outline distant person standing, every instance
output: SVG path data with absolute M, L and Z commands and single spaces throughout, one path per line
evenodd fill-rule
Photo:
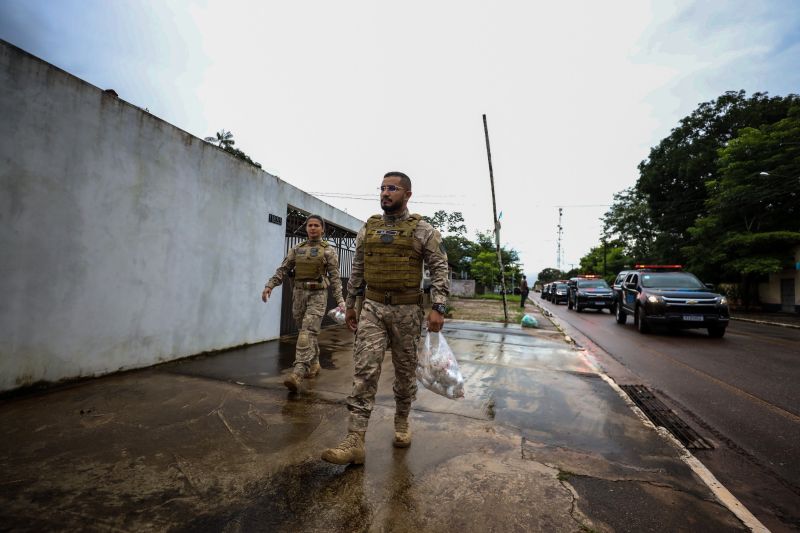
M 522 275 L 519 288 L 521 297 L 520 302 L 520 307 L 524 308 L 527 299 L 529 294 L 529 288 L 526 277 L 525 275 Z
M 320 372 L 318 338 L 327 300 L 327 288 L 331 286 L 334 297 L 342 311 L 344 303 L 337 253 L 330 244 L 321 239 L 324 229 L 324 221 L 319 215 L 310 215 L 306 222 L 306 231 L 308 239 L 290 249 L 282 263 L 267 283 L 262 293 L 262 299 L 266 304 L 274 287 L 281 285 L 285 276 L 290 272 L 294 271 L 294 281 L 292 313 L 299 330 L 296 346 L 296 353 L 292 371 L 285 377 L 284 384 L 291 392 L 296 392 L 304 378 L 314 378 Z
M 363 464 L 365 459 L 365 434 L 374 404 L 385 353 L 390 346 L 395 379 L 393 389 L 396 406 L 394 420 L 394 447 L 404 448 L 412 444 L 408 416 L 417 391 L 416 369 L 417 361 L 417 345 L 420 340 L 425 312 L 421 287 L 424 263 L 431 272 L 431 307 L 427 314 L 428 331 L 438 332 L 443 328 L 446 299 L 449 293 L 448 262 L 440 233 L 419 215 L 408 213 L 407 204 L 412 195 L 410 178 L 402 172 L 388 172 L 383 178 L 379 197 L 383 215 L 372 215 L 356 236 L 356 247 L 348 289 L 346 323 L 355 332 L 353 389 L 347 400 L 349 415 L 348 434 L 338 446 L 324 451 L 321 459 L 336 464 Z M 354 308 L 357 294 L 363 294 L 364 300 L 360 316 Z

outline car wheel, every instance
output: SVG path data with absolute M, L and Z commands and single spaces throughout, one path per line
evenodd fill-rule
M 713 326 L 708 328 L 708 332 L 710 337 L 715 338 L 721 338 L 725 335 L 726 327 L 724 326 Z
M 575 306 L 575 310 L 579 313 L 581 313 L 583 311 L 583 307 L 581 306 L 576 302 Z
M 640 307 L 637 307 L 635 312 L 634 321 L 635 325 L 640 333 L 645 334 L 650 331 L 650 327 L 644 314 Z
M 627 314 L 623 309 L 621 305 L 617 305 L 616 307 L 615 305 L 615 313 L 616 323 L 624 325 L 626 322 L 627 318 Z

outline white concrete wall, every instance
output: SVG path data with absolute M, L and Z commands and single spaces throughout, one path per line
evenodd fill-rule
M 450 279 L 450 292 L 453 296 L 474 297 L 475 295 L 475 280 Z
M 766 304 L 777 305 L 781 305 L 781 280 L 786 279 L 793 279 L 795 287 L 794 291 L 795 295 L 795 305 L 800 307 L 800 247 L 797 247 L 794 252 L 794 259 L 795 269 L 789 270 L 785 270 L 779 273 L 770 274 L 768 282 L 759 284 L 759 298 L 762 303 Z
M 281 293 L 278 290 L 266 307 L 260 300 L 262 286 L 283 258 L 287 204 L 314 213 L 356 232 L 361 221 L 175 127 L 0 40 L 0 113 L 3 137 L 0 147 L 0 340 L 0 390 L 8 390 L 42 380 L 51 381 L 145 366 L 184 356 L 278 337 Z M 269 212 L 284 218 L 282 227 L 268 222 Z

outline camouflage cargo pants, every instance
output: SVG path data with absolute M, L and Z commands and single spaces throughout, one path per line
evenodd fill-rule
M 318 339 L 327 301 L 327 290 L 309 290 L 295 287 L 293 291 L 293 300 L 292 309 L 293 317 L 299 330 L 294 365 L 294 371 L 302 376 L 306 373 L 313 362 L 318 362 L 319 352 Z
M 421 336 L 423 316 L 423 307 L 417 304 L 389 305 L 365 300 L 359 319 L 354 348 L 354 367 L 353 390 L 347 401 L 350 416 L 349 431 L 366 431 L 370 415 L 373 408 L 386 347 L 391 347 L 395 378 L 393 387 L 397 414 L 407 416 L 416 397 L 417 385 L 416 381 L 417 345 Z

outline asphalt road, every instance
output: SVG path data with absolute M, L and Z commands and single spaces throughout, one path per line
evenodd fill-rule
M 592 353 L 610 376 L 620 384 L 644 384 L 681 416 L 683 420 L 716 446 L 715 450 L 694 452 L 696 456 L 772 531 L 800 531 L 800 330 L 742 322 L 732 321 L 723 339 L 711 339 L 705 330 L 670 331 L 657 329 L 652 333 L 644 335 L 634 329 L 630 316 L 626 325 L 619 325 L 608 312 L 586 311 L 578 313 L 542 300 L 535 294 L 535 301 L 550 310 L 573 338 Z

